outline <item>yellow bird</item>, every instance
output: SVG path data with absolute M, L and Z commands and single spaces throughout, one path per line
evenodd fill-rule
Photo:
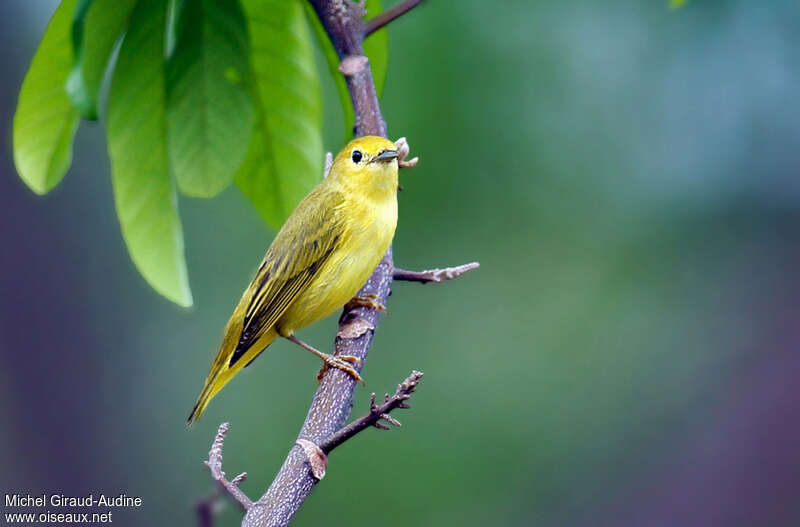
M 199 418 L 211 400 L 239 370 L 251 362 L 278 337 L 285 337 L 320 357 L 327 367 L 335 367 L 348 372 L 357 380 L 362 380 L 352 364 L 359 362 L 356 357 L 326 355 L 294 337 L 294 332 L 333 313 L 347 303 L 366 281 L 391 244 L 397 222 L 398 151 L 394 143 L 382 137 L 366 136 L 351 141 L 336 157 L 326 178 L 301 201 L 280 230 L 269 248 L 252 281 L 243 294 L 224 330 L 224 338 L 200 394 L 188 419 L 189 425 Z

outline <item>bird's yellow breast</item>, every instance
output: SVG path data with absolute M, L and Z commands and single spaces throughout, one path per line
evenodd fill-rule
M 390 246 L 395 230 L 398 216 L 396 194 L 378 200 L 362 196 L 351 196 L 340 205 L 342 217 L 347 218 L 340 242 L 321 267 L 317 275 L 277 322 L 276 327 L 278 333 L 285 336 L 331 314 L 343 306 L 364 284 Z

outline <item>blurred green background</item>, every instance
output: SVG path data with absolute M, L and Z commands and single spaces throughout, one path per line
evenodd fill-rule
M 799 5 L 793 0 L 693 2 L 673 12 L 666 1 L 479 2 L 431 0 L 390 28 L 390 68 L 382 105 L 392 137 L 407 136 L 421 164 L 404 173 L 394 257 L 398 265 L 415 270 L 479 260 L 482 268 L 446 285 L 396 284 L 364 373 L 368 385 L 358 390 L 353 414 L 364 413 L 370 392 L 390 391 L 413 368 L 426 372 L 411 409 L 396 415 L 405 425 L 390 432 L 368 431 L 332 454 L 328 474 L 298 514 L 295 525 L 800 525 L 800 439 L 798 378 L 800 226 Z M 142 510 L 114 513 L 117 525 L 193 525 L 193 502 L 213 488 L 203 462 L 219 422 L 232 422 L 223 465 L 229 474 L 248 471 L 244 489 L 254 499 L 266 489 L 298 431 L 316 385 L 317 359 L 279 341 L 215 399 L 197 427 L 184 426 L 228 317 L 273 235 L 235 187 L 213 200 L 180 200 L 195 307 L 183 311 L 152 292 L 128 259 L 115 216 L 103 133 L 99 125 L 80 125 L 72 168 L 62 184 L 46 197 L 35 197 L 16 176 L 11 157 L 11 121 L 20 83 L 56 1 L 0 2 L 0 119 L 4 132 L 0 161 L 0 448 L 4 454 L 0 492 L 125 493 L 143 497 Z M 320 63 L 326 90 L 325 148 L 336 151 L 342 146 L 341 110 L 325 65 Z M 336 321 L 334 317 L 301 332 L 304 340 L 330 350 Z M 237 525 L 242 514 L 227 505 L 219 525 Z

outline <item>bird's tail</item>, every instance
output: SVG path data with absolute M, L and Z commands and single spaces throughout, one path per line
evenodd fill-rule
M 202 415 L 211 399 L 244 367 L 250 363 L 254 358 L 278 337 L 275 329 L 270 329 L 240 358 L 231 367 L 229 363 L 235 347 L 230 345 L 226 340 L 221 347 L 212 365 L 202 390 L 186 423 L 191 425 Z

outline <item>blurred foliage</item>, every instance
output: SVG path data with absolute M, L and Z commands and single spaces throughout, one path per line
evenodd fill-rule
M 302 0 L 122 0 L 66 0 L 58 6 L 22 86 L 14 122 L 14 157 L 19 174 L 34 192 L 44 194 L 58 184 L 71 163 L 72 144 L 79 116 L 95 121 L 102 113 L 99 102 L 107 69 L 113 71 L 106 122 L 118 216 L 131 259 L 155 290 L 184 307 L 192 304 L 184 256 L 183 237 L 175 188 L 188 197 L 214 197 L 235 181 L 268 224 L 276 230 L 306 193 L 322 178 L 322 93 Z M 373 65 L 378 86 L 383 86 L 387 68 L 388 38 L 385 29 L 368 38 L 364 48 Z M 346 125 L 352 130 L 352 109 L 346 90 L 341 93 Z M 370 13 L 380 12 L 379 0 L 368 0 L 367 8 Z M 344 77 L 331 65 L 338 86 L 344 88 Z M 120 49 L 117 61 L 112 60 L 116 44 Z

